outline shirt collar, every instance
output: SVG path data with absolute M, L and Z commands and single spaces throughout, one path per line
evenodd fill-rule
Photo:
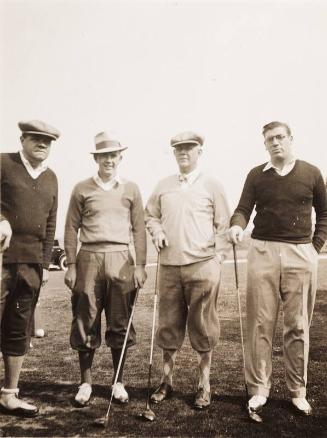
M 30 175 L 35 179 L 42 173 L 47 170 L 47 166 L 45 162 L 43 161 L 35 168 L 32 166 L 28 159 L 24 156 L 23 151 L 19 151 L 20 157 L 22 161 L 23 164 Z
M 111 189 L 117 184 L 122 184 L 122 180 L 120 176 L 118 174 L 113 177 L 110 181 L 106 182 L 103 181 L 98 174 L 97 174 L 93 176 L 93 178 L 96 184 L 103 189 L 107 191 Z
M 264 172 L 270 169 L 274 169 L 279 175 L 284 176 L 290 172 L 293 168 L 295 164 L 296 160 L 296 158 L 293 158 L 293 159 L 284 165 L 282 169 L 280 169 L 273 165 L 274 164 L 270 161 L 267 163 L 263 169 L 263 173 Z
M 180 182 L 186 182 L 189 184 L 191 184 L 196 180 L 200 173 L 201 172 L 199 168 L 196 168 L 191 172 L 187 174 L 183 174 L 183 173 L 178 174 L 178 178 Z

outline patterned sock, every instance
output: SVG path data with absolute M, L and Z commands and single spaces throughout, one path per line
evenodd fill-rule
M 199 387 L 203 387 L 206 391 L 210 391 L 210 380 L 209 382 L 210 374 L 211 361 L 212 355 L 212 351 L 207 351 L 209 352 L 197 352 L 198 364 Z
M 166 383 L 172 386 L 172 384 L 173 370 L 177 354 L 177 350 L 163 350 L 163 373 L 161 381 Z

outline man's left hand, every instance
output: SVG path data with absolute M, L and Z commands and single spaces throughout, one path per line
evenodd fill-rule
M 0 225 L 0 234 L 1 248 L 1 252 L 5 251 L 9 246 L 12 235 L 12 230 L 10 224 L 7 220 L 1 220 Z
M 49 279 L 49 270 L 43 268 L 42 284 L 42 286 L 45 286 L 47 283 Z
M 136 265 L 134 275 L 134 283 L 136 288 L 142 288 L 147 278 L 147 276 L 144 265 Z

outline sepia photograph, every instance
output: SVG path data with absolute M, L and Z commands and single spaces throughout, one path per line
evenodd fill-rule
M 0 437 L 174 437 L 218 438 L 325 437 L 327 428 L 327 154 L 325 134 L 327 90 L 327 2 L 317 0 L 0 0 L 0 234 L 1 284 L 0 307 Z

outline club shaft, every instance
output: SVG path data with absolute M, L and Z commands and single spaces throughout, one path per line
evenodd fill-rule
M 149 406 L 150 400 L 150 391 L 151 381 L 152 363 L 153 359 L 154 339 L 155 330 L 156 314 L 157 301 L 158 293 L 158 281 L 160 265 L 160 252 L 158 252 L 157 260 L 157 264 L 155 278 L 154 304 L 153 309 L 152 325 L 151 336 L 150 352 L 149 365 L 148 377 L 147 394 L 147 406 Z
M 237 245 L 233 244 L 234 266 L 235 278 L 237 297 L 238 305 L 239 319 L 240 325 L 241 343 L 242 349 L 243 369 L 244 377 L 246 394 L 248 399 L 248 391 L 245 372 L 245 354 L 244 339 L 243 324 L 242 317 L 241 304 L 239 286 L 238 266 L 237 261 L 237 255 L 236 246 Z
M 107 428 L 110 411 L 111 405 L 112 404 L 114 388 L 117 382 L 121 367 L 124 355 L 131 326 L 135 309 L 139 291 L 139 286 L 136 290 L 136 294 L 135 295 L 131 313 L 129 319 L 123 344 L 119 361 L 115 375 L 114 381 L 112 386 L 111 395 L 107 411 L 105 418 L 105 428 L 106 426 Z

